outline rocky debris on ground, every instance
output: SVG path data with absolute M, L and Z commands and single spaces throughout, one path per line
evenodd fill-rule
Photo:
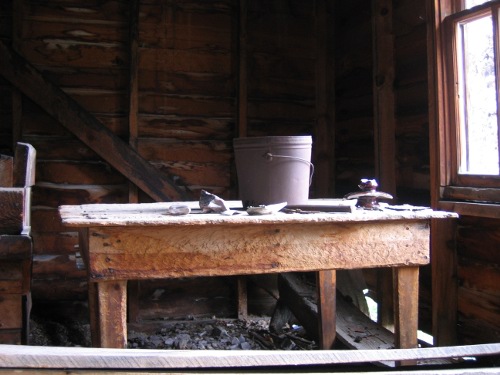
M 318 348 L 315 342 L 308 340 L 302 327 L 297 326 L 287 327 L 279 334 L 270 332 L 268 320 L 261 319 L 253 320 L 216 320 L 195 322 L 194 321 L 173 323 L 163 327 L 152 334 L 141 332 L 128 332 L 128 348 L 158 349 L 183 349 L 216 350 L 309 350 Z
M 82 321 L 75 319 L 61 319 L 59 316 L 58 319 L 50 319 L 46 317 L 35 316 L 30 319 L 29 343 L 30 345 L 39 346 L 52 346 L 75 347 L 90 347 L 91 345 L 90 325 L 84 321 Z
M 316 343 L 308 339 L 303 328 L 296 325 L 287 325 L 278 333 L 270 331 L 268 318 L 253 317 L 248 319 L 219 319 L 215 318 L 200 320 L 193 319 L 182 321 L 164 321 L 154 322 L 153 326 L 158 328 L 140 330 L 141 325 L 135 325 L 135 329 L 128 332 L 128 348 L 147 349 L 182 349 L 215 350 L 304 350 L 318 349 Z M 88 322 L 82 321 L 76 317 L 72 319 L 51 319 L 49 315 L 33 316 L 30 322 L 29 344 L 39 346 L 52 346 L 91 347 L 90 328 Z M 144 326 L 151 327 L 151 321 Z

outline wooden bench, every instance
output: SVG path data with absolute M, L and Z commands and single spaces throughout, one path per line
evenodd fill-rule
M 23 143 L 17 143 L 14 157 L 4 155 L 0 155 L 0 343 L 7 344 L 26 344 L 28 340 L 29 315 L 31 302 L 30 293 L 32 258 L 32 239 L 30 235 L 30 229 L 31 189 L 35 181 L 35 171 L 36 151 L 31 145 Z

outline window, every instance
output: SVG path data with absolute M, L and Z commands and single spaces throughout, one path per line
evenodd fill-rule
M 460 152 L 458 173 L 465 175 L 499 175 L 498 138 L 497 94 L 495 74 L 493 22 L 492 15 L 488 12 L 472 19 L 468 18 L 462 21 L 458 21 L 455 26 L 457 65 L 457 75 L 456 79 L 459 116 L 459 126 Z
M 500 28 L 499 24 L 500 12 L 500 0 L 494 1 L 466 0 L 462 2 L 454 0 L 439 0 L 441 14 L 447 14 L 442 23 L 441 47 L 438 53 L 442 62 L 441 71 L 444 86 L 441 92 L 444 98 L 440 99 L 443 109 L 440 137 L 441 149 L 446 149 L 441 154 L 441 188 L 440 199 L 447 200 L 489 203 L 500 204 L 500 127 Z

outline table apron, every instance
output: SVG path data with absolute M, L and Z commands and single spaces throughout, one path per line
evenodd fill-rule
M 188 277 L 197 276 L 220 276 L 305 271 L 383 267 L 415 266 L 429 264 L 429 220 L 412 221 L 393 221 L 341 223 L 299 223 L 223 225 L 137 226 L 102 226 L 89 228 L 85 252 L 90 281 Z

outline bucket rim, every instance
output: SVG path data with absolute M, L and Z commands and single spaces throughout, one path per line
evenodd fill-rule
M 253 145 L 257 144 L 262 145 L 267 145 L 290 144 L 297 144 L 312 145 L 312 135 L 302 135 L 300 136 L 269 136 L 249 137 L 245 137 L 233 138 L 233 145 Z

